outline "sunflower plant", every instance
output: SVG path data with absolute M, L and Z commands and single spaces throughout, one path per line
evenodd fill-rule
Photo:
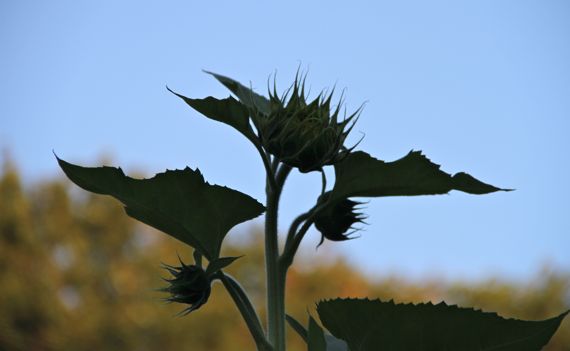
M 170 90 L 193 109 L 208 118 L 231 126 L 251 142 L 261 159 L 266 175 L 264 204 L 244 193 L 222 186 L 209 184 L 198 169 L 168 170 L 148 179 L 136 179 L 126 176 L 120 168 L 78 166 L 56 158 L 65 174 L 81 188 L 99 194 L 110 195 L 122 202 L 128 215 L 185 243 L 193 249 L 194 263 L 179 261 L 179 265 L 162 265 L 168 275 L 161 291 L 168 295 L 164 300 L 184 305 L 179 314 L 199 318 L 199 308 L 209 301 L 212 283 L 220 281 L 239 309 L 258 350 L 286 351 L 286 323 L 307 342 L 308 351 L 437 350 L 517 350 L 540 350 L 550 339 L 567 313 L 542 321 L 526 321 L 502 318 L 497 314 L 444 304 L 397 304 L 392 301 L 340 298 L 319 301 L 316 308 L 320 323 L 309 314 L 306 325 L 288 315 L 285 300 L 287 273 L 308 230 L 314 225 L 322 240 L 341 241 L 350 239 L 356 225 L 365 219 L 357 199 L 392 196 L 411 196 L 445 194 L 452 190 L 478 195 L 507 190 L 483 182 L 464 172 L 449 175 L 419 151 L 412 151 L 394 162 L 386 162 L 345 143 L 361 112 L 361 108 L 348 115 L 342 110 L 342 100 L 333 103 L 333 92 L 323 92 L 310 100 L 305 90 L 305 76 L 297 74 L 291 86 L 279 95 L 276 86 L 264 96 L 228 77 L 208 72 L 234 95 L 226 98 L 190 98 Z M 233 226 L 265 214 L 265 258 L 267 319 L 264 325 L 240 282 L 223 270 L 239 257 L 222 257 L 220 253 L 225 236 Z M 311 207 L 292 221 L 281 248 L 278 239 L 278 211 L 280 199 L 287 178 L 294 169 L 301 173 L 320 172 L 322 176 L 322 191 Z M 333 186 L 327 185 L 324 167 L 333 167 L 335 176 Z

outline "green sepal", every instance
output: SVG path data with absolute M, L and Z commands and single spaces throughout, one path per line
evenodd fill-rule
M 270 105 L 269 100 L 265 97 L 256 93 L 250 88 L 247 87 L 231 78 L 208 71 L 203 72 L 210 74 L 233 93 L 237 96 L 240 101 L 249 108 L 266 115 L 270 114 Z
M 332 203 L 352 197 L 412 196 L 417 195 L 426 195 L 445 194 L 452 190 L 457 190 L 472 194 L 486 194 L 502 190 L 507 191 L 512 189 L 503 189 L 484 183 L 465 173 L 461 172 L 453 176 L 440 170 L 440 166 L 432 162 L 419 151 L 411 151 L 404 158 L 391 162 L 385 162 L 374 158 L 362 151 L 349 153 L 342 161 L 334 164 L 336 180 L 330 196 Z
M 168 234 L 196 249 L 210 261 L 219 257 L 222 241 L 230 229 L 238 224 L 256 217 L 265 212 L 265 207 L 250 196 L 229 188 L 207 183 L 198 169 L 168 170 L 149 179 L 134 179 L 126 176 L 120 168 L 106 167 L 91 168 L 74 165 L 56 157 L 60 166 L 71 181 L 84 189 L 98 194 L 111 195 L 123 203 L 127 214 L 136 219 Z
M 201 268 L 203 267 L 202 264 L 202 255 L 199 250 L 194 249 L 193 252 L 193 256 L 195 263 L 195 265 Z
M 317 303 L 317 311 L 324 326 L 336 337 L 346 341 L 350 350 L 377 351 L 380 344 L 383 349 L 415 351 L 428 350 L 451 350 L 474 351 L 492 350 L 499 351 L 539 351 L 551 338 L 568 312 L 553 318 L 541 321 L 526 321 L 502 318 L 495 313 L 489 313 L 478 310 L 449 306 L 444 303 L 436 304 L 396 304 L 392 301 L 388 302 L 364 299 L 334 299 Z

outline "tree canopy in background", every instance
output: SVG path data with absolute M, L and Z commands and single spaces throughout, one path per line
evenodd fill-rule
M 23 188 L 17 170 L 7 164 L 0 178 L 0 350 L 243 350 L 255 348 L 235 307 L 219 284 L 215 284 L 210 299 L 216 301 L 199 309 L 200 316 L 176 317 L 180 306 L 164 306 L 161 294 L 153 289 L 162 287 L 161 277 L 164 273 L 157 263 L 177 264 L 176 251 L 184 259 L 191 260 L 187 247 L 125 216 L 120 204 L 105 196 L 70 193 L 68 183 L 60 180 L 43 182 L 28 189 Z M 549 318 L 570 307 L 570 273 L 544 269 L 531 285 L 520 285 L 494 279 L 478 283 L 444 282 L 429 280 L 413 283 L 397 277 L 373 281 L 361 275 L 340 258 L 317 265 L 309 271 L 300 271 L 292 268 L 288 279 L 287 302 L 290 315 L 305 321 L 307 308 L 314 313 L 315 306 L 304 303 L 339 296 L 348 297 L 395 298 L 397 302 L 442 301 L 495 311 L 505 316 L 532 320 Z M 222 254 L 231 257 L 243 252 L 248 258 L 238 260 L 226 270 L 238 278 L 261 311 L 264 284 L 262 240 L 260 232 L 253 230 L 238 248 L 231 241 Z M 545 350 L 567 350 L 570 343 L 570 322 L 565 320 Z M 294 331 L 288 330 L 289 350 L 305 350 L 305 345 Z

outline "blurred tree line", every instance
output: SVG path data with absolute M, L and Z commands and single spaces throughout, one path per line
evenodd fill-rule
M 192 262 L 190 250 L 174 240 L 130 219 L 124 213 L 119 203 L 107 197 L 92 195 L 72 187 L 65 181 L 46 181 L 24 190 L 17 170 L 7 162 L 0 173 L 0 351 L 170 350 L 253 350 L 254 346 L 242 320 L 221 284 L 215 284 L 209 302 L 198 311 L 185 317 L 174 317 L 184 306 L 168 305 L 161 301 L 162 294 L 154 290 L 164 286 L 160 276 L 167 276 L 159 267 L 160 262 L 177 264 L 177 252 L 187 262 Z M 323 298 L 341 296 L 363 297 L 372 296 L 404 302 L 439 301 L 497 311 L 503 316 L 528 319 L 542 319 L 554 316 L 570 307 L 570 273 L 545 269 L 528 286 L 495 280 L 469 284 L 432 281 L 413 283 L 394 277 L 372 282 L 339 258 L 331 262 L 318 264 L 307 270 L 292 270 L 288 278 L 287 304 L 290 314 L 305 322 L 316 301 Z M 227 270 L 239 279 L 263 314 L 264 279 L 261 234 L 254 231 L 243 243 L 230 245 L 224 255 L 245 255 Z M 547 350 L 570 350 L 570 321 L 567 317 Z M 304 350 L 301 340 L 289 329 L 290 350 Z

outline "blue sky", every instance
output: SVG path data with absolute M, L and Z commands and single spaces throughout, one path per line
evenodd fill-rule
M 367 206 L 368 223 L 359 239 L 339 244 L 328 243 L 315 252 L 318 235 L 313 231 L 305 244 L 307 254 L 325 258 L 332 252 L 339 252 L 372 275 L 397 272 L 416 278 L 436 275 L 448 278 L 474 279 L 497 273 L 515 279 L 528 279 L 546 263 L 570 270 L 570 195 L 568 155 L 570 122 L 570 4 L 566 1 L 359 1 L 346 2 L 160 1 L 32 1 L 0 2 L 0 147 L 9 149 L 28 182 L 61 175 L 51 151 L 55 150 L 64 159 L 84 165 L 96 165 L 105 154 L 128 172 L 158 173 L 167 168 L 199 167 L 210 182 L 227 185 L 263 200 L 263 170 L 253 147 L 230 128 L 200 117 L 165 89 L 165 85 L 191 97 L 228 96 L 228 91 L 200 70 L 206 69 L 234 77 L 264 93 L 269 75 L 276 73 L 280 89 L 288 86 L 298 66 L 309 70 L 308 82 L 314 92 L 334 86 L 345 89 L 348 111 L 368 102 L 350 141 L 365 137 L 359 148 L 383 160 L 394 160 L 417 148 L 451 174 L 462 170 L 497 186 L 516 188 L 516 192 L 476 196 L 453 192 L 447 196 L 373 199 Z M 301 176 L 296 172 L 287 184 L 280 227 L 284 230 L 295 215 L 311 206 L 318 191 L 319 175 Z

